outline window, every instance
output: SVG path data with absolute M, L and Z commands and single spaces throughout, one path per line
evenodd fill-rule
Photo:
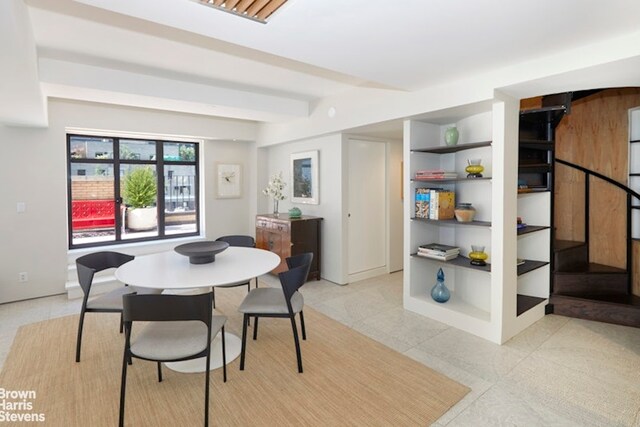
M 142 241 L 199 235 L 199 191 L 198 144 L 194 142 L 182 142 L 127 138 L 75 135 L 67 134 L 69 248 L 100 246 L 130 241 Z

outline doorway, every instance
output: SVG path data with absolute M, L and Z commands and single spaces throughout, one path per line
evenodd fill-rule
M 383 142 L 354 138 L 349 138 L 348 143 L 348 270 L 349 282 L 360 280 L 387 273 L 387 187 L 386 183 L 387 177 L 386 165 L 387 161 L 387 143 Z

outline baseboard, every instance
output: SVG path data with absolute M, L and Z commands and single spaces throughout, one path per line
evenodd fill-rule
M 369 270 L 348 275 L 348 279 L 349 283 L 355 282 L 375 277 L 382 275 L 388 274 L 387 268 L 386 267 L 381 267 Z

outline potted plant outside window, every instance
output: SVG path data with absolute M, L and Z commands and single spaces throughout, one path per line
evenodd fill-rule
M 134 170 L 126 175 L 124 185 L 124 201 L 127 207 L 127 227 L 132 230 L 149 230 L 157 227 L 157 209 L 155 206 L 157 195 L 157 183 L 155 175 L 150 167 L 146 167 Z

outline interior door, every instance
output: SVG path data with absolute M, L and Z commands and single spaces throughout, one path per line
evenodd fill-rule
M 350 275 L 386 267 L 386 143 L 380 142 L 350 139 L 348 145 L 348 207 L 349 211 L 348 226 L 348 271 Z

